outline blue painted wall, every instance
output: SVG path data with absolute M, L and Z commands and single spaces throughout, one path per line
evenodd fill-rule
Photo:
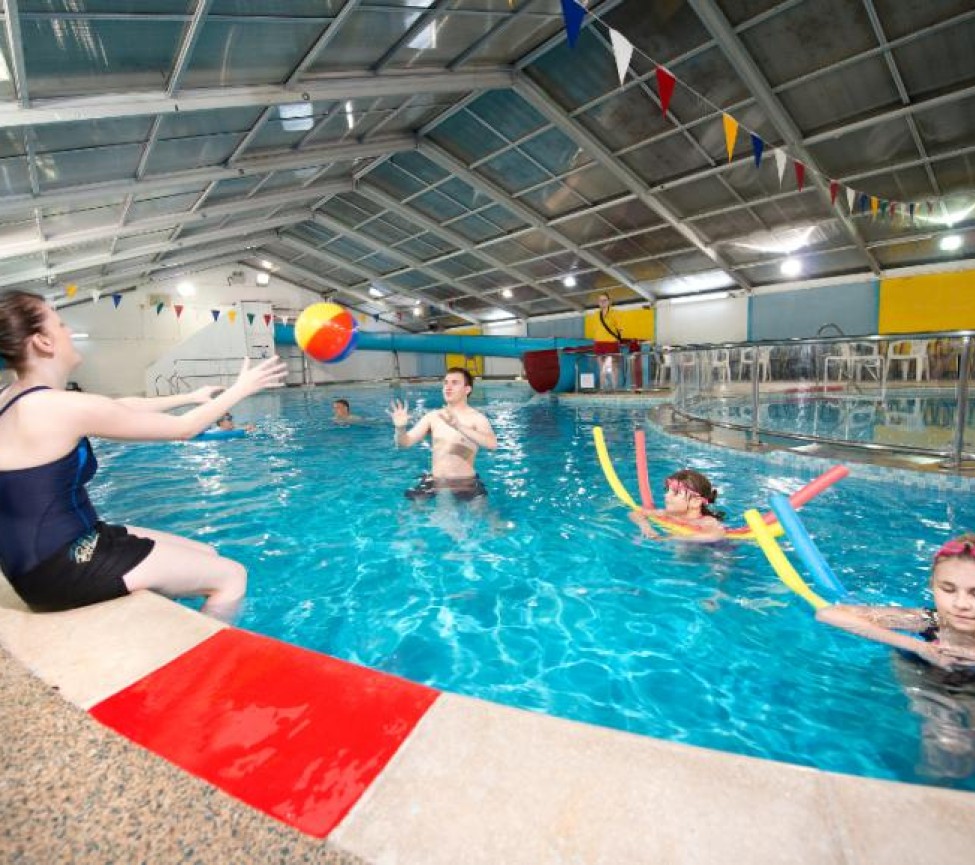
M 816 336 L 818 328 L 828 323 L 835 323 L 848 335 L 877 334 L 879 325 L 879 283 L 876 279 L 862 282 L 754 296 L 750 298 L 749 315 L 749 340 L 758 340 Z M 830 328 L 830 336 L 836 332 Z

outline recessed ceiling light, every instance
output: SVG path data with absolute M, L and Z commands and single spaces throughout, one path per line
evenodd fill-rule
M 261 272 L 256 275 L 256 281 L 257 285 L 261 286 L 265 286 L 269 285 L 270 281 L 270 275 L 266 273 Z
M 178 294 L 183 297 L 190 297 L 196 295 L 196 288 L 194 284 L 190 282 L 182 282 L 178 284 L 177 289 Z
M 273 263 L 267 260 L 260 260 L 260 264 L 264 269 L 269 271 L 274 269 Z
M 419 305 L 413 307 L 413 313 L 414 317 L 420 317 L 423 313 L 422 307 Z
M 944 251 L 954 251 L 960 249 L 963 243 L 963 238 L 959 235 L 948 235 L 941 238 L 939 245 L 940 249 Z
M 505 299 L 509 299 L 513 297 L 513 291 L 509 288 L 504 288 L 501 293 Z
M 783 275 L 789 277 L 795 277 L 801 274 L 803 269 L 801 260 L 796 258 L 787 258 L 781 263 L 780 270 Z
M 575 276 L 570 274 L 565 276 L 562 281 L 564 286 L 568 288 L 574 288 L 577 283 Z

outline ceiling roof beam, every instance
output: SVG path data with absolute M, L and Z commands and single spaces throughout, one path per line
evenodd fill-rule
M 867 248 L 852 222 L 844 211 L 838 195 L 835 202 L 831 201 L 828 181 L 804 145 L 802 133 L 788 113 L 723 13 L 712 0 L 687 0 L 703 24 L 716 40 L 722 52 L 788 147 L 792 152 L 792 156 L 805 164 L 811 184 L 816 188 L 825 206 L 832 210 L 844 231 L 861 252 L 874 274 L 880 276 L 880 265 Z
M 374 307 L 377 306 L 376 299 L 369 296 L 368 292 L 344 285 L 319 274 L 312 270 L 290 261 L 266 250 L 261 250 L 260 255 L 278 267 L 289 270 L 300 275 L 305 279 L 322 286 L 329 292 L 341 293 Z
M 399 250 L 360 231 L 350 228 L 339 221 L 320 212 L 316 211 L 313 217 L 315 222 L 328 230 L 341 236 L 346 236 L 363 245 L 368 247 L 385 256 L 393 258 L 403 263 L 411 270 L 421 273 L 430 278 L 436 283 L 451 285 L 456 278 L 435 267 L 428 266 L 420 259 Z M 516 309 L 517 314 L 524 316 L 524 311 Z
M 351 181 L 335 181 L 311 188 L 275 192 L 223 203 L 187 212 L 163 214 L 122 225 L 111 224 L 55 235 L 48 238 L 41 237 L 22 242 L 12 241 L 0 245 L 0 260 L 25 255 L 94 243 L 118 237 L 135 235 L 204 222 L 214 222 L 223 218 L 255 210 L 272 210 L 279 207 L 295 205 L 304 200 L 321 198 L 324 194 L 329 196 L 352 190 Z
M 129 180 L 73 186 L 33 195 L 8 196 L 0 199 L 0 217 L 28 212 L 37 206 L 66 206 L 123 197 L 130 194 L 141 195 L 198 187 L 217 181 L 264 174 L 274 171 L 299 169 L 330 163 L 348 161 L 386 153 L 416 149 L 416 140 L 408 134 L 381 138 L 364 143 L 350 142 L 276 155 L 247 157 L 232 167 L 216 166 L 152 176 L 142 180 Z
M 639 176 L 614 156 L 611 151 L 556 104 L 550 96 L 525 76 L 520 76 L 515 82 L 515 91 L 529 104 L 549 120 L 556 128 L 593 157 L 601 166 L 612 174 L 646 206 L 720 268 L 731 275 L 730 264 L 693 229 L 688 226 L 672 211 L 655 196 Z M 741 278 L 734 279 L 742 288 L 749 289 L 751 284 Z
M 384 274 L 350 261 L 320 248 L 308 242 L 284 233 L 279 233 L 278 240 L 299 252 L 316 257 L 332 265 L 357 274 L 367 282 L 382 281 L 388 278 L 388 274 Z M 473 324 L 481 324 L 480 319 L 471 315 L 450 309 L 443 301 L 429 297 L 422 291 L 414 289 L 406 289 L 396 286 L 395 293 L 421 301 L 439 309 L 446 314 L 461 318 Z
M 13 77 L 17 101 L 22 108 L 26 109 L 30 104 L 28 88 L 18 5 L 18 0 L 7 0 L 4 4 L 4 26 L 12 68 L 10 71 Z
M 185 29 L 173 67 L 168 80 L 165 92 L 166 96 L 171 97 L 179 91 L 182 78 L 188 67 L 194 49 L 205 22 L 212 0 L 198 0 L 191 19 Z
M 458 93 L 510 87 L 512 79 L 510 69 L 494 68 L 467 72 L 395 72 L 301 81 L 301 91 L 281 85 L 242 86 L 183 90 L 178 95 L 168 96 L 163 92 L 108 94 L 36 101 L 30 106 L 0 104 L 0 128 L 79 122 L 124 117 L 174 114 L 178 112 L 268 106 L 299 101 L 332 101 L 406 95 Z
M 544 235 L 581 259 L 586 261 L 614 280 L 649 300 L 654 300 L 654 295 L 619 269 L 581 247 L 549 225 L 533 211 L 512 197 L 504 190 L 471 170 L 463 163 L 438 145 L 422 139 L 419 143 L 420 152 L 449 172 L 454 174 L 473 188 L 493 199 Z
M 244 238 L 247 234 L 279 228 L 307 220 L 311 214 L 309 210 L 286 214 L 271 220 L 239 224 L 215 231 L 203 233 L 173 242 L 158 243 L 113 254 L 109 253 L 101 253 L 51 267 L 34 268 L 28 271 L 14 272 L 0 275 L 0 286 L 7 286 L 26 280 L 55 278 L 89 268 L 106 266 L 117 262 L 205 244 L 220 240 L 234 238 Z
M 491 267 L 504 273 L 519 283 L 527 285 L 553 299 L 567 304 L 573 308 L 581 310 L 582 306 L 549 289 L 523 273 L 487 252 L 483 251 L 461 234 L 436 222 L 418 211 L 403 204 L 371 183 L 359 183 L 356 188 L 356 192 L 372 200 L 424 229 L 424 230 L 457 247 L 460 252 L 471 254 L 488 263 Z

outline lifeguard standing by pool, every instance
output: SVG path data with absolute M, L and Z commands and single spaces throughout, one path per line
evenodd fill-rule
M 468 405 L 467 401 L 473 387 L 473 380 L 469 372 L 463 368 L 455 367 L 448 370 L 443 381 L 444 408 L 426 413 L 414 427 L 407 431 L 409 419 L 409 407 L 406 401 L 393 401 L 389 413 L 395 428 L 395 444 L 400 447 L 411 447 L 431 435 L 433 452 L 431 471 L 423 475 L 418 485 L 406 493 L 407 497 L 414 499 L 430 498 L 442 490 L 452 492 L 455 498 L 467 500 L 484 496 L 487 492 L 473 466 L 478 448 L 497 449 L 497 441 L 493 428 L 485 415 Z

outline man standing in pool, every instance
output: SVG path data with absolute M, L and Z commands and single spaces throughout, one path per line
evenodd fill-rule
M 474 461 L 479 446 L 494 451 L 497 447 L 497 439 L 490 423 L 484 414 L 469 406 L 467 400 L 473 388 L 473 380 L 468 370 L 458 367 L 447 369 L 443 382 L 444 408 L 427 412 L 412 429 L 406 430 L 410 419 L 408 402 L 395 400 L 391 404 L 389 413 L 395 428 L 395 442 L 398 447 L 410 447 L 421 441 L 429 434 L 432 442 L 432 470 L 422 476 L 418 485 L 405 493 L 407 497 L 413 499 L 427 499 L 442 491 L 450 491 L 456 499 L 469 500 L 486 495 L 486 489 L 474 469 Z

